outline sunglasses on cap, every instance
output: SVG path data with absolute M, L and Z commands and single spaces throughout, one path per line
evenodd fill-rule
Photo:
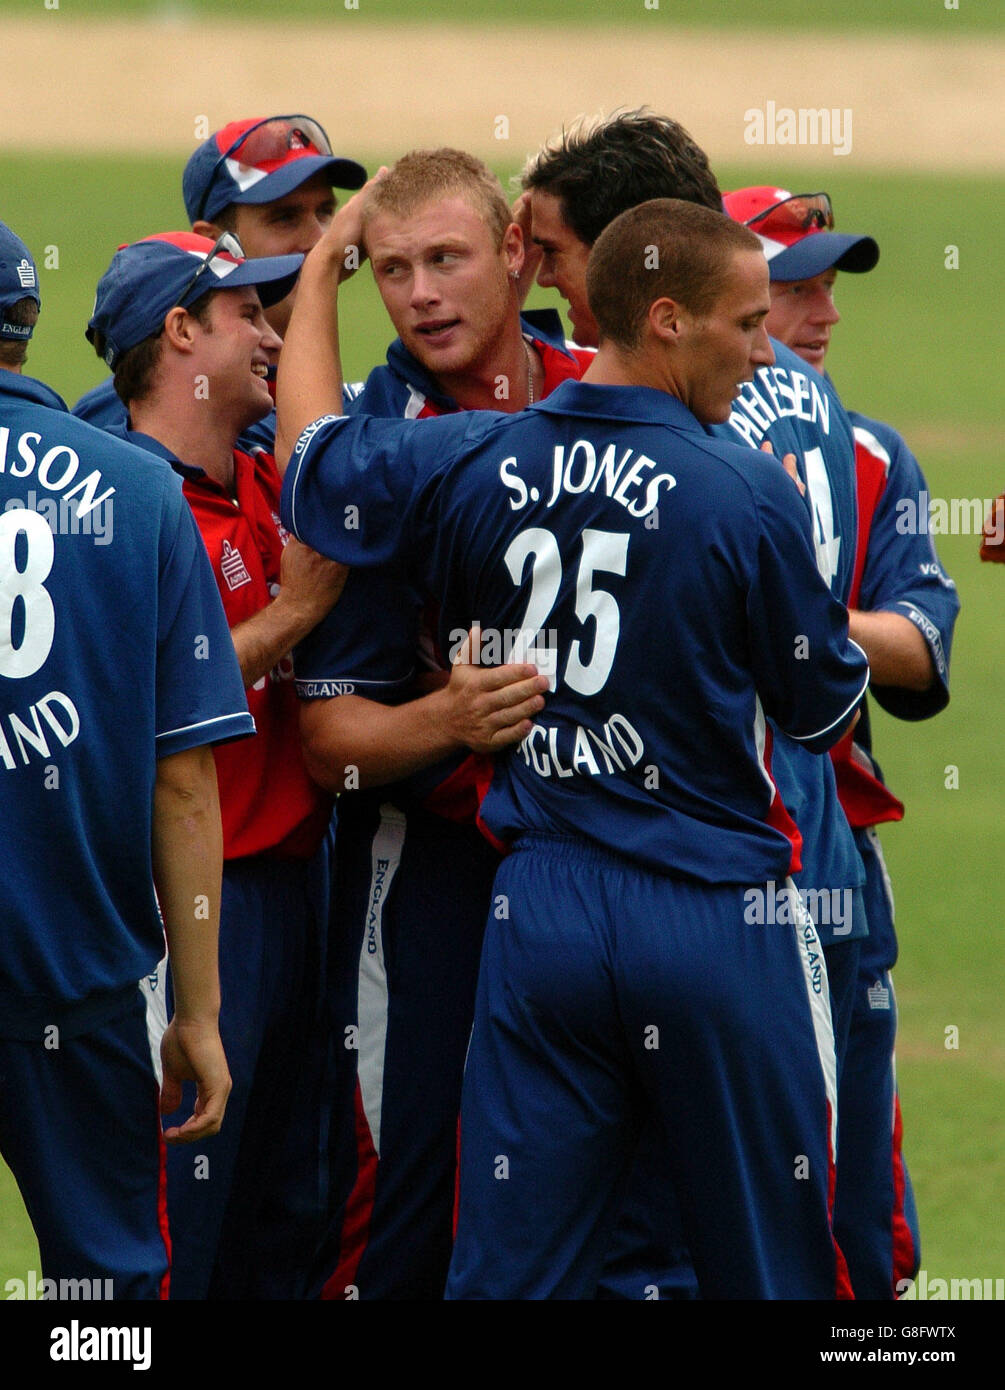
M 831 200 L 825 192 L 793 195 L 765 209 L 743 222 L 744 226 L 754 229 L 760 235 L 771 237 L 773 230 L 780 234 L 798 231 L 808 232 L 812 230 L 834 230 L 834 218 Z
M 231 232 L 223 232 L 176 299 L 174 307 L 187 307 L 185 301 L 194 302 L 191 293 L 198 283 L 201 277 L 209 273 L 215 285 L 220 278 L 211 272 L 211 263 L 221 250 L 242 261 L 246 259 L 244 251 L 238 238 Z
M 241 150 L 241 164 L 258 167 L 269 162 L 283 161 L 293 151 L 332 157 L 333 153 L 329 138 L 323 127 L 314 119 L 300 113 L 264 118 L 242 133 L 216 161 L 208 178 L 193 221 L 201 219 L 217 173 L 223 164 Z

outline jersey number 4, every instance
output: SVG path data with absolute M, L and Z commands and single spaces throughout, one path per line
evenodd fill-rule
M 45 662 L 51 649 L 55 630 L 55 614 L 52 600 L 43 583 L 50 573 L 54 557 L 54 543 L 52 531 L 44 518 L 34 511 L 18 508 L 0 515 L 0 677 L 23 678 L 33 675 Z M 24 534 L 27 544 L 23 567 L 16 564 L 17 537 Z M 20 642 L 15 648 L 15 622 L 21 630 Z
M 578 638 L 571 641 L 564 679 L 571 689 L 585 696 L 597 694 L 608 680 L 620 635 L 620 611 L 614 595 L 594 584 L 596 573 L 608 573 L 622 576 L 626 575 L 629 534 L 583 529 L 582 552 L 577 574 L 575 612 L 581 625 L 592 619 L 595 625 L 590 659 L 584 660 L 583 644 Z M 534 662 L 550 679 L 552 690 L 557 684 L 556 654 L 537 647 L 537 639 L 555 606 L 562 583 L 562 561 L 555 534 L 545 528 L 531 527 L 516 535 L 503 556 L 514 585 L 522 585 L 528 559 L 532 558 L 531 589 L 517 644 L 522 655 L 514 655 L 513 659 Z

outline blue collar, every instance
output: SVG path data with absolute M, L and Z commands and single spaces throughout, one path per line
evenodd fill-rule
M 0 393 L 6 396 L 18 398 L 64 412 L 69 411 L 66 403 L 55 391 L 44 383 L 32 377 L 0 368 Z
M 183 477 L 195 479 L 206 476 L 201 468 L 184 463 L 166 446 L 156 438 L 145 433 L 131 429 L 123 422 L 106 431 L 128 442 L 167 461 L 175 471 Z
M 400 339 L 394 339 L 387 352 L 387 364 L 396 375 L 442 410 L 453 413 L 459 409 L 455 400 L 440 390 L 433 378 L 416 358 L 405 348 Z M 530 310 L 520 315 L 524 333 L 534 342 L 539 342 L 573 359 L 566 346 L 559 313 L 554 309 Z
M 654 425 L 664 425 L 704 435 L 703 427 L 688 408 L 677 398 L 657 388 L 638 386 L 615 386 L 595 384 L 576 380 L 568 380 L 563 382 L 544 400 L 528 408 L 548 414 L 585 416 Z

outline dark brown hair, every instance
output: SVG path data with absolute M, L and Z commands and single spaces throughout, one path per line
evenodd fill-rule
M 715 211 L 722 211 L 722 196 L 703 150 L 679 123 L 643 107 L 602 118 L 581 119 L 529 160 L 522 174 L 523 187 L 549 193 L 559 199 L 565 224 L 586 244 L 591 246 L 610 222 L 629 208 L 656 198 L 672 198 L 699 204 Z
M 113 385 L 117 395 L 128 409 L 130 402 L 144 399 L 152 390 L 154 374 L 161 354 L 163 326 L 157 333 L 149 336 L 123 353 L 114 370 Z M 210 303 L 217 290 L 210 290 L 185 308 L 207 331 L 211 331 L 209 320 Z M 98 356 L 104 360 L 106 341 L 104 334 L 96 329 L 94 333 L 93 345 Z

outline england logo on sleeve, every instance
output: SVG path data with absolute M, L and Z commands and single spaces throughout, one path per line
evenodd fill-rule
M 228 541 L 224 540 L 222 549 L 221 570 L 228 587 L 232 591 L 246 584 L 251 583 L 251 577 L 246 567 L 241 552 Z

